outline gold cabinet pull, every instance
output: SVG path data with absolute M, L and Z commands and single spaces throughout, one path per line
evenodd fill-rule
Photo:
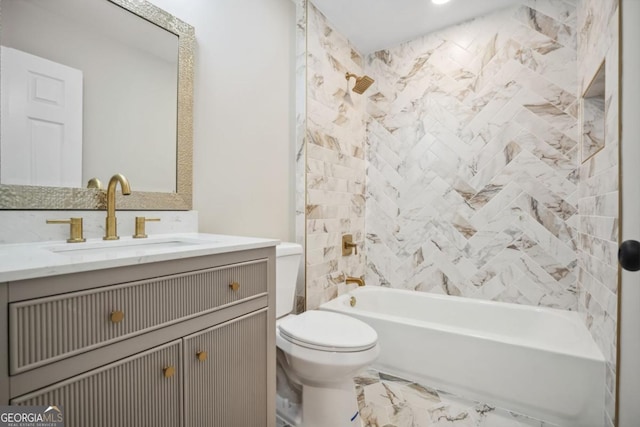
M 197 359 L 202 362 L 206 360 L 208 356 L 206 351 L 200 351 L 196 353 Z
M 172 366 L 168 366 L 163 369 L 164 377 L 167 378 L 171 378 L 175 373 L 175 368 Z
M 113 323 L 117 323 L 121 322 L 124 318 L 124 312 L 119 310 L 111 312 L 110 317 L 110 321 Z
M 239 290 L 240 286 L 241 285 L 237 282 L 232 282 L 229 286 L 231 290 L 235 291 L 234 292 Z

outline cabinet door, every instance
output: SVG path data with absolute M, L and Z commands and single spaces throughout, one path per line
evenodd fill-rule
M 162 427 L 174 427 L 183 425 L 181 358 L 181 339 L 170 343 L 88 372 L 39 391 L 13 399 L 10 404 L 19 405 L 55 405 L 63 407 L 65 427 L 141 427 L 145 426 Z
M 187 427 L 209 427 L 213 426 L 236 427 L 256 427 L 267 426 L 267 312 L 265 308 L 190 336 L 184 339 L 185 382 L 185 417 Z

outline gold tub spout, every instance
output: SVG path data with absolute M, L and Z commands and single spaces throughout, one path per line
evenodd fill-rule
M 360 286 L 365 286 L 365 284 L 364 279 L 355 277 L 348 276 L 345 281 L 347 284 L 352 283 L 357 283 L 359 287 Z
M 123 196 L 131 194 L 131 190 L 130 185 L 126 177 L 121 174 L 115 174 L 109 181 L 107 189 L 107 206 L 106 229 L 106 233 L 103 239 L 106 240 L 115 240 L 119 239 L 117 232 L 117 222 L 115 213 L 116 211 L 116 189 L 118 182 L 120 183 Z

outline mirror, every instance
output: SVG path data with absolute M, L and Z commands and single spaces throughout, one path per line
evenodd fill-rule
M 119 207 L 125 209 L 177 210 L 191 208 L 192 178 L 192 132 L 193 28 L 148 2 L 139 0 L 1 0 L 0 13 L 2 135 L 0 139 L 0 209 L 104 209 L 104 190 L 83 188 L 93 178 L 100 180 L 104 189 L 113 173 L 122 173 L 131 181 L 133 194 L 119 201 Z
M 605 142 L 605 81 L 605 63 L 603 62 L 582 97 L 582 110 L 581 157 L 583 163 L 605 147 Z

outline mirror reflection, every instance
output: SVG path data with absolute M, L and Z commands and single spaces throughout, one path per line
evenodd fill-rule
M 116 172 L 122 173 L 129 178 L 136 191 L 176 192 L 176 152 L 178 77 L 178 36 L 161 28 L 106 0 L 2 0 L 2 16 L 0 39 L 2 45 L 0 165 L 0 184 L 83 188 L 91 178 L 97 178 L 104 184 Z

